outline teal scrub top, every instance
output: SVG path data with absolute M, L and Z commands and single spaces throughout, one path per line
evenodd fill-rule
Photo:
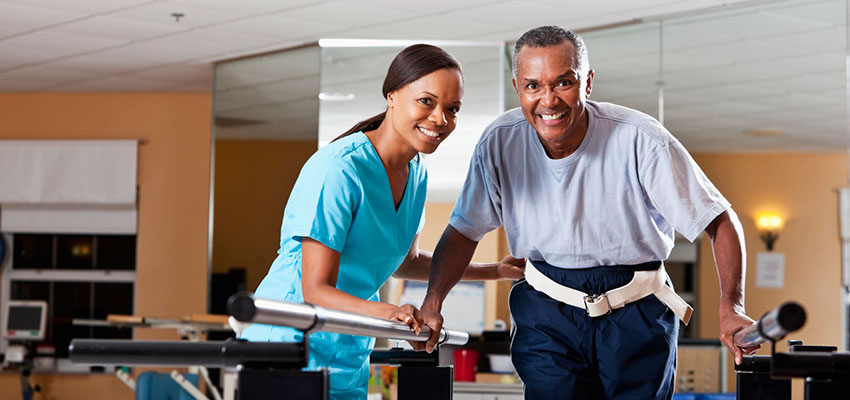
M 387 174 L 375 148 L 365 134 L 358 132 L 331 143 L 317 152 L 305 163 L 294 186 L 284 211 L 278 255 L 255 293 L 255 297 L 292 302 L 303 302 L 301 287 L 301 238 L 309 237 L 340 253 L 337 289 L 363 299 L 378 301 L 378 290 L 403 261 L 424 223 L 423 213 L 427 186 L 427 171 L 418 156 L 410 161 L 408 179 L 401 203 L 396 210 Z M 369 372 L 369 355 L 374 345 L 374 338 L 315 331 L 310 336 L 309 369 L 329 368 L 331 393 L 333 399 L 365 399 Z M 255 324 L 243 331 L 241 338 L 253 341 L 300 341 L 304 338 L 301 332 L 291 328 Z

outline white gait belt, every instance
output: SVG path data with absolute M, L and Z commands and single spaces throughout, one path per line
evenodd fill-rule
M 656 270 L 646 271 L 635 271 L 634 276 L 629 283 L 621 287 L 613 289 L 601 295 L 589 295 L 578 290 L 562 285 L 551 280 L 529 263 L 525 270 L 525 279 L 534 289 L 543 293 L 554 299 L 578 308 L 585 308 L 589 317 L 596 317 L 606 315 L 617 309 L 650 295 L 654 295 L 663 303 L 674 312 L 679 319 L 686 325 L 689 323 L 693 310 L 674 290 L 665 284 L 667 277 L 663 264 Z

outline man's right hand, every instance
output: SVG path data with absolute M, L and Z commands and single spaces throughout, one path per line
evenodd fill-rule
M 468 239 L 449 224 L 444 232 L 433 254 L 430 272 L 430 278 L 427 293 L 421 308 L 422 321 L 421 325 L 428 326 L 431 330 L 431 334 L 424 347 L 428 353 L 432 352 L 438 343 L 444 320 L 440 313 L 443 301 L 450 290 L 463 276 L 465 271 L 469 264 L 478 242 Z
M 422 325 L 430 327 L 431 334 L 425 345 L 425 350 L 430 354 L 438 344 L 444 320 L 440 313 L 432 308 L 424 306 L 421 310 Z

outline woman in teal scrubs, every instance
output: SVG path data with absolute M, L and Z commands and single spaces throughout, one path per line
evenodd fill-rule
M 383 85 L 383 94 L 387 101 L 387 111 L 358 124 L 312 156 L 302 168 L 285 209 L 281 230 L 281 242 L 277 257 L 255 293 L 255 297 L 294 302 L 306 302 L 325 307 L 401 321 L 418 331 L 418 310 L 410 304 L 398 306 L 378 301 L 378 290 L 391 275 L 407 279 L 427 280 L 432 254 L 418 249 L 419 234 L 424 223 L 423 213 L 426 195 L 427 171 L 418 153 L 432 154 L 454 129 L 463 91 L 463 80 L 460 65 L 453 57 L 438 47 L 420 44 L 403 49 L 391 63 Z M 365 399 L 369 374 L 369 356 L 374 345 L 374 338 L 324 332 L 310 334 L 308 369 L 329 368 L 331 399 Z M 519 279 L 523 273 L 524 262 L 509 257 L 498 264 L 470 264 L 464 279 Z M 254 341 L 303 341 L 302 332 L 289 328 L 255 324 L 242 332 L 242 338 Z

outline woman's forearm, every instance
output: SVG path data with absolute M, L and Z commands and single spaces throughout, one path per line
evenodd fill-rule
M 397 307 L 391 304 L 366 300 L 357 297 L 329 285 L 319 285 L 312 287 L 302 287 L 304 301 L 322 307 L 355 313 L 368 315 L 380 318 L 388 318 Z
M 420 281 L 428 281 L 430 276 L 430 269 L 433 257 L 433 253 L 423 250 L 419 250 L 417 255 L 412 258 L 408 257 L 399 269 L 392 275 L 400 279 Z M 490 263 L 484 263 L 471 262 L 467 265 L 461 280 L 471 281 L 490 280 L 501 279 L 498 262 Z

